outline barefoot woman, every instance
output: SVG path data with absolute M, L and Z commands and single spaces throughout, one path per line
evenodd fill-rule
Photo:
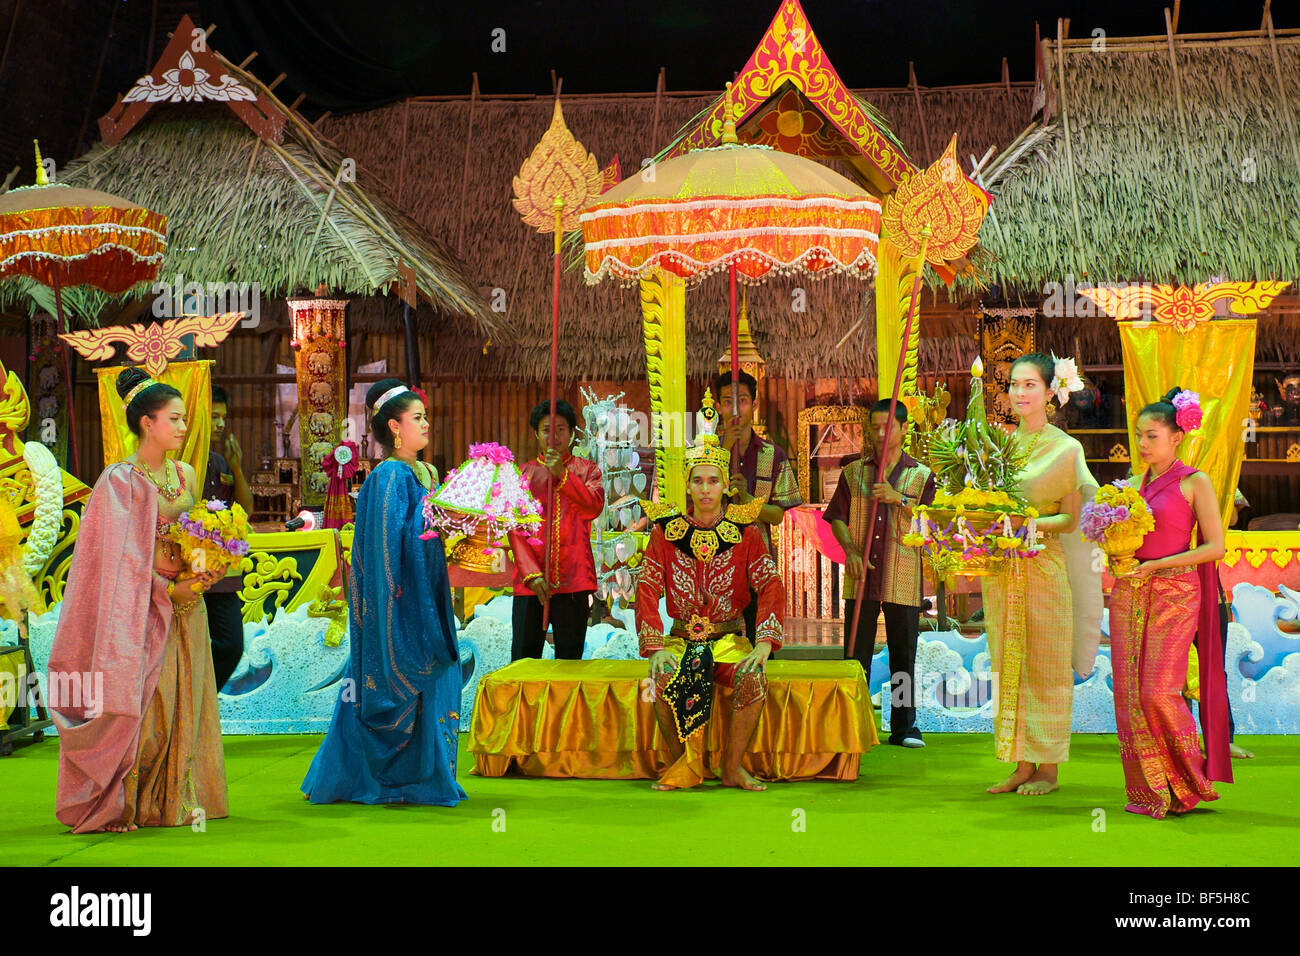
M 670 506 L 656 508 L 648 502 L 645 509 L 655 522 L 644 557 L 637 590 L 636 615 L 641 655 L 650 659 L 651 676 L 656 680 L 655 710 L 660 730 L 674 761 L 653 788 L 663 790 L 692 787 L 710 774 L 706 742 L 716 683 L 731 692 L 719 695 L 719 704 L 730 707 L 730 725 L 721 766 L 716 773 L 724 785 L 751 790 L 766 789 L 739 764 L 754 734 L 766 694 L 765 661 L 782 640 L 785 597 L 777 569 L 754 522 L 761 502 L 740 506 L 727 503 L 730 455 L 707 428 L 717 425 L 711 392 L 706 391 L 703 414 L 706 424 L 685 457 L 689 511 L 684 516 Z M 757 593 L 756 648 L 746 637 L 743 613 L 752 591 Z M 658 604 L 663 596 L 674 625 L 666 638 Z
M 68 687 L 70 679 L 102 674 L 103 700 L 90 702 L 84 693 L 50 701 L 59 731 L 57 818 L 75 832 L 135 830 L 138 826 L 177 826 L 189 824 L 201 811 L 205 820 L 227 816 L 226 784 L 207 618 L 198 589 L 220 577 L 217 573 L 179 581 L 186 566 L 178 545 L 159 536 L 195 502 L 196 478 L 191 465 L 165 457 L 182 447 L 186 435 L 185 406 L 177 389 L 152 380 L 139 368 L 127 368 L 117 378 L 117 392 L 123 399 L 128 427 L 140 439 L 139 450 L 125 461 L 109 465 L 96 483 L 82 519 L 48 668 L 52 686 Z
M 1017 763 L 1015 771 L 1004 781 L 988 789 L 990 793 L 1046 794 L 1058 788 L 1058 765 L 1068 759 L 1073 689 L 1071 661 L 1074 641 L 1074 611 L 1065 555 L 1059 537 L 1076 529 L 1084 490 L 1097 487 L 1087 468 L 1081 444 L 1047 422 L 1047 406 L 1055 388 L 1065 390 L 1053 359 L 1038 353 L 1019 357 L 1012 366 L 1009 395 L 1019 422 L 1016 439 L 1029 456 L 1018 490 L 1039 513 L 1037 523 L 1044 545 L 1036 557 L 1014 562 L 1003 574 L 981 579 L 986 626 L 997 691 L 994 722 L 995 752 L 998 760 Z
M 1133 573 L 1117 581 L 1111 600 L 1111 650 L 1117 730 L 1128 801 L 1125 810 L 1158 818 L 1187 811 L 1199 802 L 1218 799 L 1211 780 L 1232 782 L 1228 745 L 1226 682 L 1221 658 L 1216 561 L 1224 554 L 1224 533 L 1216 494 L 1209 477 L 1178 460 L 1177 452 L 1186 432 L 1199 427 L 1201 413 L 1196 395 L 1174 388 L 1160 401 L 1142 408 L 1137 424 L 1138 449 L 1148 468 L 1140 484 L 1141 493 L 1152 509 L 1155 525 L 1136 554 L 1142 562 Z M 1196 639 L 1199 660 L 1211 662 L 1201 670 L 1201 703 L 1206 755 L 1200 752 L 1194 720 L 1182 696 L 1192 638 Z M 1189 548 L 1195 528 L 1198 545 Z

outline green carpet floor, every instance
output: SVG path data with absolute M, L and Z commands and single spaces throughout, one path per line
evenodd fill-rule
M 308 805 L 297 792 L 320 736 L 225 737 L 230 816 L 197 833 L 188 828 L 142 830 L 123 835 L 71 835 L 54 818 L 57 741 L 24 746 L 0 761 L 0 864 L 96 866 L 463 865 L 682 865 L 1037 865 L 1110 866 L 1294 865 L 1300 854 L 1300 739 L 1278 735 L 1239 739 L 1257 758 L 1233 763 L 1238 782 L 1221 786 L 1221 800 L 1180 818 L 1157 821 L 1123 812 L 1123 779 L 1114 736 L 1075 735 L 1061 791 L 1044 797 L 990 796 L 982 791 L 1007 773 L 992 757 L 988 735 L 929 735 L 927 749 L 916 751 L 882 745 L 863 758 L 861 779 L 853 783 L 777 784 L 760 794 L 707 785 L 690 792 L 655 793 L 646 782 L 481 778 L 468 773 L 473 761 L 462 751 L 460 780 L 471 798 L 454 809 L 411 806 Z

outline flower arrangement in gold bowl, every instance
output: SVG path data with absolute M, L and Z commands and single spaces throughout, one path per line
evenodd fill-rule
M 1009 433 L 987 421 L 983 398 L 982 361 L 977 357 L 972 367 L 972 388 L 965 421 L 947 421 L 928 438 L 928 462 L 938 487 L 933 504 L 915 508 L 911 528 L 902 543 L 920 548 L 939 581 L 954 576 L 978 577 L 999 573 L 1008 558 L 1029 558 L 1038 554 L 1037 512 L 1019 497 L 1015 489 L 1028 457 Z
M 944 492 L 936 493 L 933 505 L 916 507 L 910 532 L 903 539 L 904 544 L 921 548 L 938 577 L 946 579 L 955 575 L 978 577 L 998 573 L 1008 557 L 1026 558 L 1035 556 L 1040 549 L 1036 528 L 1037 511 L 1017 501 L 1005 492 L 986 492 L 969 486 L 955 495 Z
M 199 500 L 187 513 L 182 513 L 171 526 L 168 532 L 170 538 L 183 548 L 189 570 L 181 576 L 189 579 L 200 573 L 211 571 L 225 572 L 236 561 L 246 556 L 249 550 L 248 538 L 250 531 L 247 515 L 241 505 L 234 503 L 228 505 L 219 499 Z
M 468 460 L 448 474 L 444 483 L 425 496 L 422 508 L 427 529 L 420 538 L 443 537 L 449 561 L 468 570 L 489 573 L 499 570 L 502 564 L 501 551 L 508 547 L 508 533 L 517 529 L 528 533 L 528 543 L 536 547 L 544 543 L 536 536 L 542 522 L 540 504 L 530 491 L 527 479 L 514 463 L 513 452 L 495 442 L 470 445 Z
M 1111 573 L 1118 576 L 1131 573 L 1138 565 L 1136 554 L 1146 534 L 1154 529 L 1154 518 L 1148 505 L 1136 487 L 1123 479 L 1099 488 L 1093 500 L 1082 507 L 1080 522 L 1080 530 L 1083 537 L 1099 544 L 1107 556 Z

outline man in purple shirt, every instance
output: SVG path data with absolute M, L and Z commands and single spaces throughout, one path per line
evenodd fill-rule
M 741 370 L 737 390 L 738 414 L 733 414 L 733 385 L 730 371 L 716 377 L 713 390 L 717 397 L 717 407 L 725 424 L 720 436 L 723 446 L 732 452 L 733 470 L 730 493 L 734 503 L 745 504 L 756 498 L 764 502 L 756 525 L 770 553 L 771 545 L 769 527 L 780 524 L 786 510 L 799 506 L 802 502 L 794 472 L 784 451 L 770 441 L 756 434 L 752 427 L 752 412 L 758 383 L 752 376 Z M 751 591 L 751 600 L 743 612 L 747 633 L 752 645 L 756 635 L 757 597 Z
M 866 433 L 869 456 L 846 464 L 824 516 L 846 556 L 842 586 L 846 658 L 858 586 L 864 575 L 863 604 L 853 656 L 869 675 L 878 619 L 884 613 L 891 675 L 891 708 L 890 743 L 913 748 L 924 747 L 916 719 L 914 676 L 923 577 L 919 550 L 903 544 L 915 505 L 932 503 L 936 487 L 930 470 L 902 451 L 908 411 L 900 402 L 896 407 L 896 421 L 890 430 L 883 481 L 876 482 L 890 400 L 884 398 L 871 408 L 871 424 Z M 880 501 L 873 529 L 868 529 L 872 499 Z

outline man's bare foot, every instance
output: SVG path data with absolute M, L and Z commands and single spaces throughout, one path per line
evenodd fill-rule
M 719 778 L 723 786 L 736 787 L 751 791 L 763 791 L 767 789 L 767 785 L 759 781 L 742 767 L 737 770 L 735 775 L 724 774 Z
M 1044 795 L 1055 791 L 1059 787 L 1055 771 L 1048 772 L 1039 767 L 1027 781 L 1017 788 L 1016 793 L 1023 795 Z
M 1019 768 L 1004 781 L 987 789 L 987 793 L 1006 793 L 1014 791 L 1030 779 L 1034 772 L 1033 765 L 1027 767 Z
M 1230 741 L 1229 746 L 1230 757 L 1240 759 L 1252 759 L 1256 756 L 1251 752 Z
M 103 832 L 123 833 L 135 830 L 139 828 L 133 823 L 129 824 L 119 824 L 110 824 L 103 828 Z
M 659 782 L 655 782 L 652 786 L 652 790 L 664 792 L 678 789 L 677 787 Z

